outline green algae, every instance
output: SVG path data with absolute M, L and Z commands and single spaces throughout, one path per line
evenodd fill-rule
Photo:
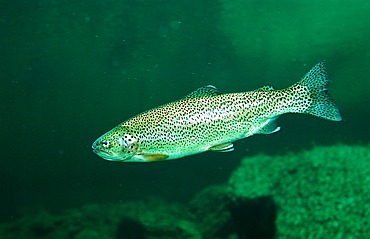
M 310 151 L 282 156 L 273 156 L 261 155 L 243 159 L 240 167 L 231 175 L 230 182 L 229 195 L 234 200 L 245 198 L 271 197 L 278 207 L 276 223 L 277 230 L 276 238 L 364 238 L 370 237 L 370 231 L 368 221 L 370 214 L 370 147 L 337 145 L 330 147 L 318 147 Z

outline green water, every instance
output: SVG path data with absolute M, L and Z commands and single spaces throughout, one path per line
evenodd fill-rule
M 369 143 L 369 123 L 370 35 L 369 2 L 364 0 L 346 1 L 290 1 L 194 0 L 178 1 L 174 0 L 70 1 L 53 0 L 25 1 L 2 1 L 0 5 L 0 71 L 1 145 L 0 174 L 2 219 L 6 220 L 15 215 L 17 210 L 24 208 L 44 208 L 54 211 L 87 203 L 116 202 L 147 198 L 153 195 L 172 201 L 186 202 L 197 192 L 209 185 L 226 182 L 243 157 L 259 153 L 280 154 L 310 148 L 315 145 L 330 145 L 338 143 L 357 144 Z M 280 118 L 281 132 L 273 135 L 255 136 L 236 143 L 234 153 L 208 153 L 173 161 L 149 164 L 130 164 L 107 162 L 92 153 L 91 144 L 96 138 L 122 121 L 149 108 L 180 98 L 199 87 L 209 84 L 215 85 L 223 92 L 252 90 L 266 84 L 274 85 L 278 90 L 298 81 L 315 63 L 327 59 L 329 75 L 332 80 L 330 91 L 342 112 L 343 122 L 331 122 L 305 115 L 286 115 Z

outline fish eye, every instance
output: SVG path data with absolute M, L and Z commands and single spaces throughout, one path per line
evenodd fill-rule
M 110 144 L 109 141 L 103 141 L 102 144 L 104 147 L 109 147 Z

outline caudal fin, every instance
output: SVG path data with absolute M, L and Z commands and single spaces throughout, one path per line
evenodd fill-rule
M 330 95 L 328 91 L 328 87 L 329 81 L 326 70 L 325 61 L 321 61 L 312 68 L 302 79 L 302 80 L 295 84 L 292 88 L 303 86 L 308 89 L 309 100 L 312 101 L 308 108 L 303 112 L 309 114 L 333 121 L 341 121 L 342 119 L 337 106 L 333 99 Z

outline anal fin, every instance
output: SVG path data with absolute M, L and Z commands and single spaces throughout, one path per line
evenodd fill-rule
M 215 145 L 211 147 L 208 149 L 209 151 L 222 152 L 230 152 L 234 150 L 233 144 L 231 143 L 224 143 L 216 145 Z

